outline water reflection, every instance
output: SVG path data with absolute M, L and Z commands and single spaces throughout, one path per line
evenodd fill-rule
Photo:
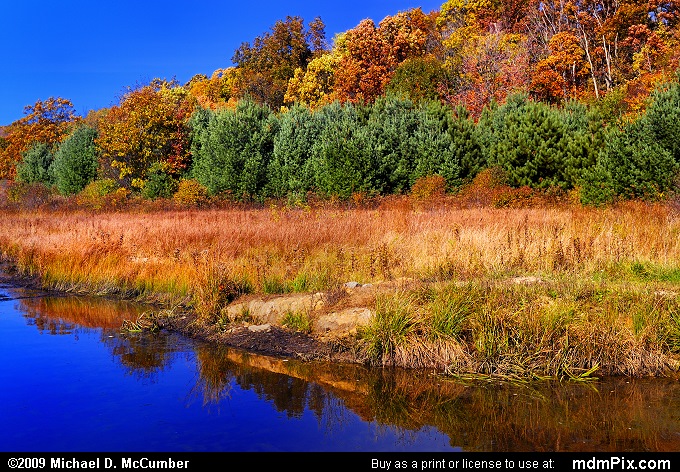
M 528 385 L 494 384 L 468 385 L 441 377 L 432 372 L 395 369 L 370 369 L 361 366 L 287 360 L 257 355 L 225 347 L 193 342 L 171 333 L 121 333 L 120 327 L 125 319 L 134 320 L 147 308 L 137 305 L 90 298 L 26 296 L 16 298 L 28 323 L 45 335 L 77 334 L 80 330 L 101 330 L 101 341 L 127 373 L 143 378 L 150 378 L 171 365 L 179 352 L 193 351 L 197 369 L 194 385 L 189 387 L 188 398 L 199 401 L 205 410 L 219 410 L 235 388 L 252 392 L 289 418 L 299 418 L 310 412 L 326 430 L 341 429 L 349 413 L 386 428 L 398 428 L 405 435 L 427 428 L 434 428 L 448 436 L 452 447 L 470 451 L 680 451 L 680 382 L 676 379 L 607 379 L 592 383 L 540 383 Z

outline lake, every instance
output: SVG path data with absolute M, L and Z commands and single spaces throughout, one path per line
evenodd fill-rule
M 416 371 L 280 359 L 196 341 L 168 331 L 130 333 L 120 329 L 125 320 L 135 321 L 149 306 L 97 298 L 50 294 L 18 287 L 8 282 L 0 284 L 0 413 L 0 448 L 6 452 L 95 452 L 99 451 L 184 452 L 353 452 L 466 451 L 473 452 L 632 451 L 647 452 L 680 451 L 680 382 L 673 378 L 638 379 L 612 378 L 586 382 L 540 382 L 524 384 L 452 381 L 431 371 Z

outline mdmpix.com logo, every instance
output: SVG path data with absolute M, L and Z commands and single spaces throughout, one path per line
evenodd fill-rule
M 613 457 L 606 459 L 598 459 L 594 457 L 588 460 L 581 459 L 572 461 L 572 466 L 574 470 L 671 470 L 670 460 L 656 460 L 652 459 L 648 460 L 628 460 L 623 457 Z

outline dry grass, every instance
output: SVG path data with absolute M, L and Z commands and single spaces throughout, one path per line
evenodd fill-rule
M 533 274 L 550 277 L 572 272 L 588 278 L 596 276 L 680 280 L 680 215 L 660 204 L 631 203 L 614 208 L 596 209 L 579 207 L 506 209 L 486 208 L 458 208 L 441 204 L 416 209 L 406 200 L 375 208 L 290 209 L 283 207 L 256 209 L 174 210 L 147 213 L 141 212 L 92 213 L 82 212 L 3 212 L 0 230 L 0 248 L 27 273 L 39 273 L 48 284 L 149 295 L 169 293 L 183 295 L 191 293 L 206 267 L 240 283 L 248 282 L 253 291 L 282 290 L 324 290 L 349 279 L 364 283 L 403 277 L 432 280 L 465 279 Z

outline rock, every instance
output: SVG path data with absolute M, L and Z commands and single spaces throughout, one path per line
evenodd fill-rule
M 269 324 L 264 324 L 262 325 L 252 325 L 248 327 L 248 330 L 252 332 L 267 332 L 271 330 L 271 325 Z
M 343 285 L 348 288 L 353 289 L 361 286 L 361 284 L 357 282 L 353 281 L 352 281 L 344 283 L 346 284 Z
M 517 284 L 524 284 L 528 285 L 538 283 L 543 283 L 543 279 L 539 277 L 533 276 L 525 276 L 521 277 L 516 277 L 510 280 L 514 283 Z
M 314 331 L 321 333 L 329 332 L 354 333 L 358 326 L 364 326 L 368 324 L 373 316 L 373 312 L 368 308 L 356 307 L 358 308 L 348 308 L 339 312 L 335 312 L 320 316 L 314 323 Z
M 322 294 L 317 293 L 313 294 L 306 294 L 276 297 L 268 300 L 256 299 L 249 302 L 239 303 L 232 304 L 226 308 L 226 316 L 232 321 L 244 318 L 245 313 L 253 320 L 258 323 L 280 324 L 281 319 L 288 313 L 308 313 L 320 308 L 323 305 Z
M 310 294 L 295 294 L 279 296 L 271 298 L 259 298 L 237 302 L 225 308 L 222 314 L 232 322 L 244 322 L 253 324 L 247 328 L 250 332 L 263 331 L 268 332 L 269 328 L 273 329 L 280 326 L 287 313 L 307 314 L 312 321 L 312 332 L 316 334 L 338 336 L 356 333 L 358 327 L 368 325 L 374 313 L 363 305 L 341 309 L 328 313 L 329 310 L 322 310 L 324 303 L 324 293 L 320 292 Z M 365 286 L 357 284 L 362 290 Z

